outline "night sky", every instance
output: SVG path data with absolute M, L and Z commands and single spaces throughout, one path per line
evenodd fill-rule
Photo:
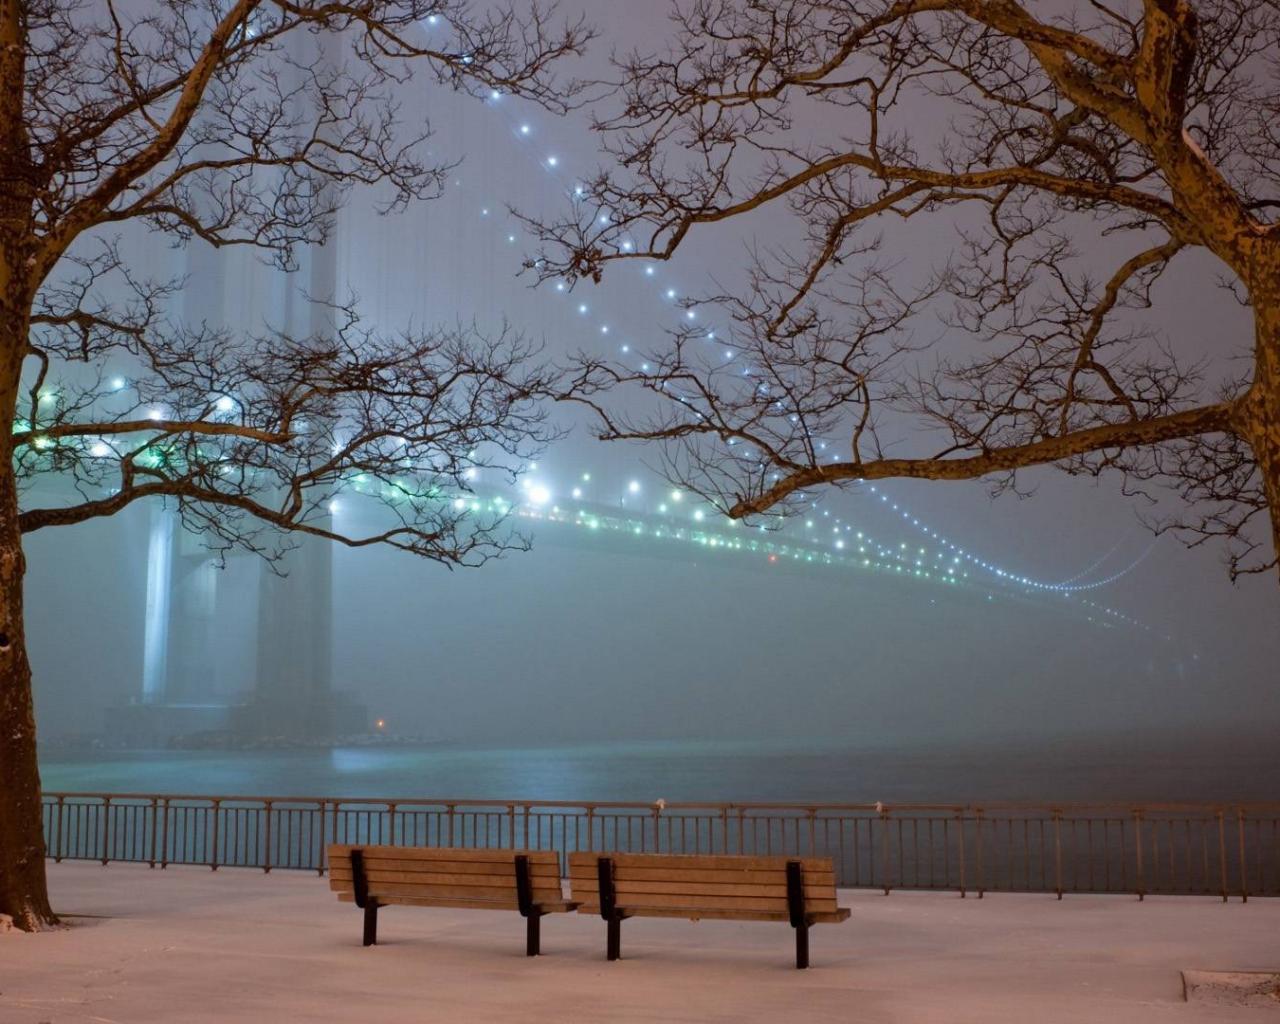
M 1115 479 L 1072 479 L 1046 468 L 1024 474 L 1033 497 L 990 499 L 984 484 L 886 482 L 881 489 L 895 504 L 976 557 L 1037 581 L 1101 587 L 1014 600 L 976 569 L 964 587 L 905 581 L 877 573 L 798 571 L 753 557 L 664 548 L 655 541 L 612 542 L 533 524 L 535 551 L 475 571 L 452 572 L 387 551 L 338 552 L 335 557 L 333 678 L 403 733 L 466 740 L 801 736 L 810 734 L 907 743 L 1100 733 L 1158 737 L 1202 730 L 1266 732 L 1280 721 L 1275 666 L 1280 658 L 1280 594 L 1273 574 L 1232 584 L 1213 545 L 1189 552 L 1170 536 L 1153 541 Z M 490 330 L 507 320 L 562 358 L 582 349 L 638 361 L 682 315 L 674 301 L 740 282 L 751 239 L 786 237 L 791 222 L 782 208 L 698 236 L 651 276 L 629 264 L 568 294 L 516 274 L 533 244 L 507 209 L 549 215 L 599 159 L 584 111 L 562 119 L 507 98 L 482 103 L 420 86 L 440 159 L 463 158 L 445 198 L 388 219 L 371 212 L 377 196 L 357 195 L 343 215 L 336 244 L 340 287 L 359 295 L 366 317 L 386 328 L 474 322 Z M 147 509 L 135 509 L 115 521 L 42 532 L 29 538 L 29 618 L 38 707 L 43 735 L 95 732 L 105 706 L 135 696 L 141 672 Z M 657 453 L 593 441 L 588 421 L 567 419 L 574 432 L 547 452 L 529 476 L 550 504 L 571 504 L 574 486 L 596 502 L 655 511 L 671 488 L 649 469 Z M 1250 345 L 1248 318 L 1216 284 L 1210 260 L 1194 256 L 1179 263 L 1157 286 L 1157 321 L 1177 351 L 1221 363 Z M 144 263 L 182 261 L 194 276 L 186 306 L 250 328 L 278 317 L 287 285 L 244 253 L 177 252 L 141 235 L 127 239 Z M 218 579 L 217 656 L 208 699 L 232 699 L 250 685 L 257 564 L 236 558 Z M 658 39 L 667 28 L 655 5 L 599 0 L 588 11 L 603 32 L 587 72 L 610 50 Z M 864 488 L 825 495 L 815 515 L 886 539 L 919 540 Z M 922 271 L 950 237 L 948 224 L 933 220 L 899 235 L 906 275 Z M 1124 621 L 1090 613 L 1080 597 L 1123 614 Z M 831 131 L 830 112 L 798 130 Z M 1103 267 L 1123 258 L 1100 249 Z

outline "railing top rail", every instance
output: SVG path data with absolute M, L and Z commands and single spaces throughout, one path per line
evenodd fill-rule
M 1280 800 L 1204 802 L 1080 801 L 986 801 L 962 804 L 932 803 L 728 802 L 650 802 L 607 800 L 572 801 L 568 800 L 486 799 L 423 797 L 399 797 L 395 798 L 283 796 L 54 791 L 43 793 L 45 800 L 62 801 L 80 799 L 106 800 L 177 801 L 264 804 L 306 804 L 331 806 L 432 807 L 462 809 L 573 809 L 615 811 L 638 810 L 651 812 L 660 806 L 665 812 L 704 812 L 725 813 L 770 811 L 801 814 L 844 812 L 882 814 L 942 813 L 956 815 L 997 813 L 1076 814 L 1091 812 L 1103 814 L 1172 813 L 1215 815 L 1221 813 L 1280 814 Z

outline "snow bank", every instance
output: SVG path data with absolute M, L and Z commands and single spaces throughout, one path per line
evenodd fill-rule
M 381 913 L 379 947 L 360 947 L 360 914 L 332 897 L 325 881 L 308 874 L 65 863 L 49 866 L 54 903 L 74 927 L 49 934 L 0 934 L 0 1021 L 4 1024 L 318 1022 L 672 1022 L 931 1022 L 1000 1024 L 1276 1021 L 1275 1008 L 1187 1003 L 1182 970 L 1261 971 L 1279 967 L 1280 900 L 1222 903 L 1214 899 L 1074 896 L 992 895 L 981 901 L 949 894 L 843 892 L 852 920 L 813 928 L 811 971 L 794 970 L 791 929 L 778 924 L 633 920 L 623 924 L 623 961 L 605 963 L 603 922 L 583 915 L 556 915 L 543 920 L 543 958 L 525 958 L 523 924 L 517 914 L 391 907 Z

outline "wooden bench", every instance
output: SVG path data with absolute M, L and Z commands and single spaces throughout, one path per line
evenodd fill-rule
M 744 920 L 787 921 L 795 929 L 797 969 L 809 966 L 808 929 L 811 924 L 840 922 L 849 918 L 850 910 L 838 906 L 831 858 L 792 858 L 777 856 L 625 854 L 574 853 L 569 856 L 571 896 L 580 902 L 580 913 L 599 913 L 607 923 L 607 960 L 616 960 L 620 957 L 620 924 L 628 917 L 669 917 Z
M 363 945 L 376 945 L 378 908 L 390 905 L 449 907 L 469 909 L 518 910 L 527 922 L 527 956 L 537 956 L 540 951 L 540 919 L 544 914 L 572 911 L 578 904 L 563 898 L 557 853 L 551 851 L 442 848 L 329 844 L 330 889 L 336 891 L 340 901 L 352 902 L 364 912 Z

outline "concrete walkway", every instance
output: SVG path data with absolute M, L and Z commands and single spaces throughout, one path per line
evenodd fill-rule
M 543 920 L 543 958 L 523 956 L 523 922 L 514 914 L 393 907 L 382 913 L 379 947 L 361 948 L 359 914 L 330 895 L 325 881 L 306 873 L 168 868 L 66 863 L 49 867 L 55 905 L 72 923 L 66 930 L 38 935 L 0 934 L 0 1020 L 3 1024 L 317 1022 L 731 1022 L 1069 1022 L 1280 1021 L 1280 1000 L 1264 996 L 1260 1007 L 1185 1002 L 1181 970 L 1280 970 L 1280 901 L 1221 902 L 1198 898 L 1067 897 L 992 895 L 981 901 L 949 894 L 843 892 L 841 902 L 854 910 L 850 922 L 812 930 L 813 970 L 792 968 L 792 933 L 784 924 L 639 920 L 623 924 L 623 961 L 604 962 L 604 925 L 596 918 L 562 914 Z

